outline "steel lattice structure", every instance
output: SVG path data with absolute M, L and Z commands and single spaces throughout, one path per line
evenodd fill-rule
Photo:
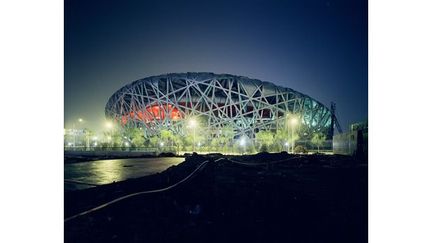
M 332 115 L 329 109 L 317 101 L 306 95 L 291 89 L 278 86 L 271 83 L 245 77 L 226 74 L 202 73 L 173 73 L 163 75 L 144 78 L 131 83 L 123 87 L 111 96 L 106 105 L 105 112 L 106 117 L 128 127 L 141 127 L 145 136 L 151 136 L 158 133 L 162 128 L 167 128 L 177 133 L 183 133 L 182 128 L 188 117 L 195 117 L 200 119 L 201 126 L 205 126 L 208 133 L 215 134 L 223 127 L 228 125 L 233 126 L 236 136 L 246 136 L 253 138 L 255 133 L 261 130 L 274 130 L 284 125 L 286 121 L 286 114 L 297 114 L 302 120 L 301 133 L 302 138 L 306 139 L 314 132 L 322 132 L 330 137 Z

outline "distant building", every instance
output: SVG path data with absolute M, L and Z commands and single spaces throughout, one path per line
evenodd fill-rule
M 356 123 L 351 125 L 350 131 L 343 133 L 339 134 L 335 134 L 333 138 L 333 150 L 334 154 L 348 155 L 367 156 L 368 152 L 368 122 L 363 122 L 361 123 Z
M 75 147 L 84 146 L 86 145 L 85 136 L 85 129 L 64 129 L 64 146 L 67 147 Z

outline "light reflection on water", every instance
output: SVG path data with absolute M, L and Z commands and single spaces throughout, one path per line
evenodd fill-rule
M 173 165 L 176 165 L 184 161 L 184 158 L 178 158 L 172 157 L 170 158 L 139 158 L 125 159 L 103 160 L 70 164 L 65 164 L 64 169 L 64 177 L 65 181 L 77 181 L 85 183 L 100 185 L 111 183 L 115 181 L 120 181 L 132 178 L 140 177 L 160 172 Z M 90 186 L 81 184 L 65 183 L 65 190 L 74 190 L 87 188 Z

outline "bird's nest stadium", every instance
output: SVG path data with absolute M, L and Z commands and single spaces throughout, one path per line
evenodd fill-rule
M 174 73 L 149 77 L 135 81 L 121 88 L 110 97 L 105 108 L 105 114 L 107 119 L 115 121 L 123 127 L 134 127 L 141 128 L 145 137 L 156 136 L 161 129 L 168 129 L 177 134 L 183 134 L 189 118 L 199 119 L 199 124 L 206 137 L 210 138 L 217 135 L 225 126 L 232 126 L 234 133 L 234 138 L 242 136 L 253 138 L 260 130 L 273 131 L 286 126 L 288 116 L 296 115 L 301 122 L 298 133 L 302 139 L 309 139 L 313 133 L 320 132 L 331 138 L 333 134 L 333 116 L 331 110 L 319 102 L 308 96 L 292 89 L 278 86 L 272 83 L 246 77 L 226 74 L 203 73 Z

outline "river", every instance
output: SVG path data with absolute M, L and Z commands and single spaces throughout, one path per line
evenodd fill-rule
M 64 169 L 65 190 L 79 190 L 99 185 L 108 184 L 114 182 L 122 181 L 127 179 L 136 178 L 153 174 L 163 171 L 171 166 L 176 165 L 184 161 L 184 158 L 170 157 L 164 158 L 137 158 L 123 159 L 101 160 L 77 163 L 65 164 Z

